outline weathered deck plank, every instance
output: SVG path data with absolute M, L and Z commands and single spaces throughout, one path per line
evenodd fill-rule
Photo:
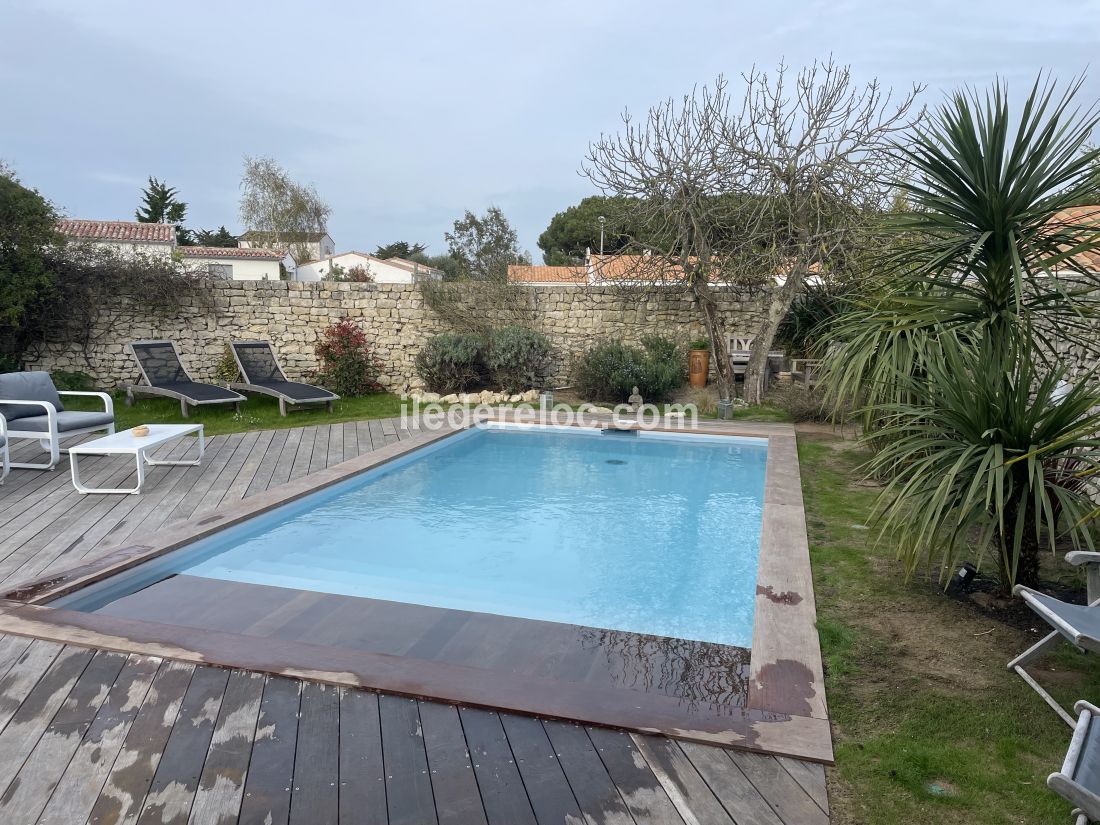
M 454 706 L 422 701 L 418 706 L 439 825 L 487 825 L 470 755 L 457 710 Z
M 138 655 L 131 655 L 63 774 L 39 820 L 40 825 L 70 825 L 75 822 L 85 822 L 102 790 L 115 760 L 146 696 L 160 665 L 160 659 Z
M 191 810 L 189 825 L 227 825 L 236 821 L 240 806 L 256 729 L 256 723 L 265 679 L 261 674 L 236 671 L 230 675 Z
M 584 728 L 578 724 L 547 720 L 542 723 L 554 749 L 554 753 L 568 780 L 574 795 L 589 825 L 631 825 L 635 822 Z
M 730 820 L 703 787 L 670 783 L 666 774 L 651 760 L 643 747 L 644 737 L 632 737 L 627 733 L 589 727 L 587 732 L 608 772 L 638 825 L 695 825 L 723 825 Z M 657 737 L 655 742 L 672 744 L 669 740 Z
M 228 680 L 229 672 L 224 669 L 197 667 L 179 710 L 178 719 L 172 729 L 148 791 L 138 821 L 138 825 L 183 825 L 187 822 Z
M 519 771 L 512 754 L 499 715 L 493 712 L 476 709 L 462 708 L 460 713 L 486 813 L 490 825 L 537 825 L 537 820 Z
M 96 653 L 10 783 L 0 799 L 0 821 L 14 823 L 35 821 L 40 815 L 99 710 L 107 694 L 104 688 L 114 683 L 126 661 L 125 655 L 100 651 Z
M 286 825 L 289 819 L 290 803 L 294 778 L 294 757 L 296 749 L 302 682 L 279 677 L 271 677 L 266 681 L 260 706 L 255 735 L 239 818 L 244 825 Z
M 303 687 L 297 746 L 294 765 L 294 781 L 289 820 L 291 825 L 336 825 L 338 821 L 339 801 L 338 745 L 339 731 L 339 690 L 332 686 L 307 682 Z
M 339 820 L 345 822 L 354 821 L 357 817 L 367 822 L 384 822 L 386 818 L 386 799 L 385 770 L 382 747 L 378 694 L 352 689 L 340 689 L 339 756 Z
M 388 817 L 391 825 L 434 825 L 437 821 L 433 794 L 421 724 L 416 700 L 401 697 L 382 695 L 379 699 L 382 747 L 386 766 L 386 788 Z
M 128 825 L 136 821 L 161 760 L 162 753 L 176 723 L 181 705 L 195 669 L 192 665 L 168 662 L 161 666 L 112 766 L 109 775 L 89 817 L 89 821 L 114 825 Z

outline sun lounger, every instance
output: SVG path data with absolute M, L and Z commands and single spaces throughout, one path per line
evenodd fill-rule
M 331 413 L 333 403 L 339 396 L 323 388 L 308 384 L 288 381 L 280 366 L 270 341 L 234 341 L 230 345 L 243 381 L 229 385 L 235 390 L 264 394 L 277 398 L 281 415 L 286 416 L 288 404 L 294 406 L 316 404 L 325 404 Z
M 135 395 L 163 396 L 179 400 L 183 418 L 189 417 L 189 407 L 232 403 L 239 412 L 239 403 L 247 399 L 238 393 L 221 386 L 194 381 L 183 366 L 174 341 L 133 341 L 129 346 L 138 364 L 145 385 L 131 385 L 126 387 L 127 404 L 133 404 Z

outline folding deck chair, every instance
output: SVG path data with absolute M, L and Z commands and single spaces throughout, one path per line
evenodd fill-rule
M 1100 719 L 1100 709 L 1085 701 L 1078 701 L 1074 707 L 1079 716 L 1074 725 L 1074 732 L 1061 770 L 1048 776 L 1047 783 L 1049 788 L 1077 807 L 1072 813 L 1075 825 L 1086 825 L 1093 821 L 1100 821 Z
M 315 404 L 325 404 L 330 413 L 333 409 L 333 403 L 339 396 L 323 388 L 308 384 L 288 381 L 278 362 L 273 347 L 269 341 L 232 341 L 231 350 L 244 382 L 230 384 L 231 388 L 245 392 L 252 392 L 268 395 L 278 399 L 280 416 L 286 416 L 288 403 L 293 406 Z
M 1086 565 L 1088 606 L 1071 604 L 1021 585 L 1015 587 L 1014 592 L 1055 630 L 1008 663 L 1008 669 L 1017 673 L 1072 728 L 1078 723 L 1026 670 L 1025 666 L 1051 652 L 1064 639 L 1080 649 L 1100 653 L 1100 552 L 1073 551 L 1066 554 L 1066 562 L 1076 566 Z
M 225 387 L 194 381 L 183 366 L 177 349 L 173 341 L 133 341 L 129 346 L 138 364 L 145 385 L 126 385 L 126 404 L 133 405 L 135 395 L 148 395 L 168 397 L 179 400 L 183 417 L 188 418 L 189 407 L 232 403 L 238 412 L 245 397 Z

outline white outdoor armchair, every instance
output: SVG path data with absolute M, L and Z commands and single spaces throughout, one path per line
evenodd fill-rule
M 0 374 L 0 412 L 7 421 L 6 441 L 8 446 L 13 439 L 37 440 L 43 449 L 49 453 L 49 460 L 45 463 L 7 462 L 13 468 L 52 470 L 60 460 L 60 440 L 103 430 L 109 435 L 115 431 L 113 400 L 109 394 L 101 392 L 57 391 L 48 373 L 42 371 Z M 70 411 L 64 409 L 60 396 L 92 396 L 102 399 L 104 411 Z

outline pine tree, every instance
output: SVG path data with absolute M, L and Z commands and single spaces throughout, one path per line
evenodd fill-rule
M 201 246 L 214 247 L 238 247 L 238 238 L 231 234 L 225 226 L 220 226 L 218 230 L 199 230 L 194 233 L 194 237 L 197 244 Z
M 137 222 L 170 224 L 175 227 L 178 245 L 191 245 L 191 232 L 182 226 L 186 214 L 187 204 L 177 199 L 177 190 L 154 177 L 150 177 L 146 188 L 142 194 L 142 206 L 134 212 Z

